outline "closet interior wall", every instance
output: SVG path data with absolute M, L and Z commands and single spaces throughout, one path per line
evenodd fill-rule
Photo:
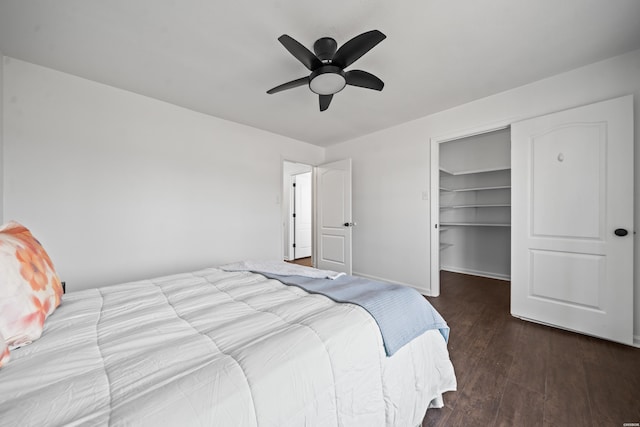
M 440 269 L 450 271 L 508 280 L 510 279 L 511 225 L 511 209 L 510 128 L 500 130 L 441 143 L 439 151 L 440 179 Z

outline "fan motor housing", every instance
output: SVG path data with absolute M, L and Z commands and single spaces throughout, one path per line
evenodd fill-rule
M 341 91 L 346 85 L 346 81 L 345 72 L 339 67 L 332 65 L 324 65 L 313 71 L 309 77 L 309 86 L 310 90 L 319 95 L 331 95 Z
M 323 37 L 314 42 L 314 51 L 318 59 L 324 62 L 330 61 L 333 57 L 337 49 L 337 43 L 333 38 L 329 37 Z

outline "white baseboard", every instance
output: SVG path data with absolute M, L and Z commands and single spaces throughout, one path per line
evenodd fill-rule
M 395 280 L 384 278 L 353 271 L 352 274 L 353 276 L 357 276 L 368 279 L 378 281 L 385 282 L 393 284 L 397 284 L 413 288 L 421 294 L 427 296 L 431 296 L 430 291 L 416 286 L 411 284 L 405 283 Z
M 467 274 L 477 276 L 495 279 L 501 280 L 510 281 L 510 276 L 506 275 L 489 272 L 475 270 L 455 267 L 445 266 L 441 266 L 441 270 L 457 273 Z
M 640 335 L 634 335 L 633 340 L 633 346 L 639 348 L 640 348 Z

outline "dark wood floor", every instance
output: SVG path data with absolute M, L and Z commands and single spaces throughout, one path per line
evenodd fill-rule
M 458 391 L 444 394 L 445 408 L 428 410 L 422 426 L 611 426 L 622 427 L 624 423 L 640 423 L 640 349 L 614 343 L 520 320 L 511 316 L 509 311 L 510 291 L 509 282 L 444 272 L 441 276 L 441 297 L 428 299 L 445 318 L 452 329 L 448 346 L 458 381 Z

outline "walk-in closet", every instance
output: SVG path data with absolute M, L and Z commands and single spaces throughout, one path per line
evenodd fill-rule
M 499 130 L 445 142 L 439 144 L 439 247 L 440 269 L 450 271 L 508 280 L 510 276 L 511 202 L 510 128 Z

